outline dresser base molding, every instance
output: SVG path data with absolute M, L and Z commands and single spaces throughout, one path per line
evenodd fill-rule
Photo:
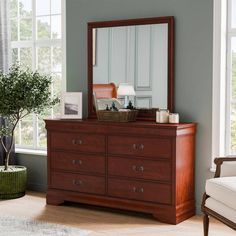
M 104 196 L 93 195 L 74 192 L 70 192 L 61 190 L 53 189 L 49 189 L 47 192 L 47 204 L 54 205 L 60 205 L 67 201 L 70 202 L 74 202 L 99 206 L 114 208 L 124 210 L 128 210 L 145 213 L 152 214 L 154 218 L 161 222 L 171 224 L 177 224 L 195 215 L 195 207 L 194 209 L 195 202 L 191 201 L 187 202 L 179 207 L 175 208 L 175 206 L 159 204 L 155 203 L 148 203 L 140 201 L 129 200 L 125 199 L 115 198 Z

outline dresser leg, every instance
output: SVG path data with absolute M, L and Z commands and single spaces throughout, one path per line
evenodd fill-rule
M 60 198 L 53 196 L 51 196 L 47 195 L 46 199 L 46 203 L 50 205 L 60 205 L 64 203 L 64 200 Z

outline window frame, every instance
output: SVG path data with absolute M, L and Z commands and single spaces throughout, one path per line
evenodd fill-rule
M 213 161 L 215 157 L 220 156 L 224 156 L 225 152 L 225 119 L 226 105 L 225 101 L 226 91 L 226 79 L 225 81 L 226 73 L 226 26 L 227 20 L 226 16 L 227 4 L 225 0 L 214 0 L 213 7 L 213 60 L 212 77 L 213 75 L 212 84 L 212 157 L 211 168 L 214 168 L 214 164 Z
M 213 21 L 213 70 L 212 93 L 212 159 L 211 170 L 214 170 L 215 165 L 214 165 L 213 161 L 215 157 L 224 156 L 231 157 L 230 150 L 230 123 L 231 125 L 230 118 L 231 94 L 231 78 L 232 80 L 231 71 L 232 60 L 231 55 L 231 38 L 236 36 L 236 28 L 232 29 L 231 26 L 231 13 L 232 8 L 231 4 L 231 0 L 214 0 Z
M 231 6 L 232 1 L 228 0 L 227 15 L 227 26 L 226 43 L 227 47 L 226 56 L 226 112 L 225 139 L 225 155 L 228 156 L 235 156 L 235 154 L 231 154 L 230 146 L 231 142 L 231 123 L 230 116 L 231 114 L 230 109 L 232 101 L 231 94 L 231 90 L 232 70 L 232 51 L 231 42 L 232 38 L 236 37 L 236 28 L 232 28 L 231 26 L 232 12 L 232 4 Z

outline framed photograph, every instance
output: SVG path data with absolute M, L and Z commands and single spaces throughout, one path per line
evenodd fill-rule
M 63 92 L 61 98 L 61 118 L 72 119 L 82 119 L 82 92 Z

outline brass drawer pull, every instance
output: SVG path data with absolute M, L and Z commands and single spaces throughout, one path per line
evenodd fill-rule
M 79 145 L 83 144 L 82 140 L 80 140 L 72 139 L 72 144 L 75 145 L 79 144 Z
M 134 150 L 138 150 L 136 149 L 143 150 L 144 148 L 144 144 L 133 144 L 132 146 Z
M 72 164 L 77 165 L 75 164 L 82 165 L 82 160 L 72 160 Z
M 81 186 L 83 184 L 82 180 L 73 180 L 73 185 Z
M 144 192 L 144 188 L 140 187 L 142 188 L 139 188 L 133 187 L 133 192 L 138 193 L 143 193 Z
M 139 149 L 143 150 L 144 148 L 144 144 L 140 144 Z
M 143 166 L 139 166 L 139 167 L 135 165 L 132 166 L 133 171 L 138 171 L 143 172 L 144 171 L 144 167 Z

